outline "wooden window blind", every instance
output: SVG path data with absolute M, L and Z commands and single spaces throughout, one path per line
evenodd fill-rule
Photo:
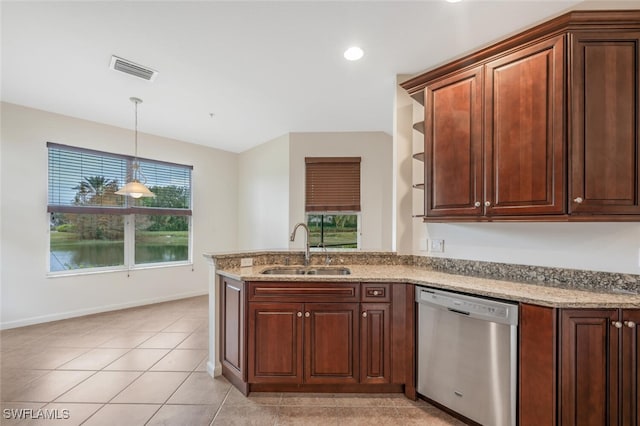
M 360 192 L 361 183 L 360 174 L 361 157 L 305 157 L 306 167 L 306 191 L 305 204 L 306 212 L 361 211 Z

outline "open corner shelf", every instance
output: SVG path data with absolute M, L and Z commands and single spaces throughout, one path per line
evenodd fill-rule
M 414 123 L 413 128 L 415 130 L 416 130 L 421 133 L 424 134 L 425 130 L 424 124 L 424 120 L 420 122 Z

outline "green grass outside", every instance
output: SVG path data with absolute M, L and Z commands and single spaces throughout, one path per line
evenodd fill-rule
M 357 248 L 357 231 L 353 230 L 343 231 L 327 232 L 325 229 L 324 238 L 325 244 L 329 247 L 336 245 L 343 245 L 343 248 Z M 320 240 L 320 232 L 311 232 L 310 237 L 311 245 L 315 247 Z

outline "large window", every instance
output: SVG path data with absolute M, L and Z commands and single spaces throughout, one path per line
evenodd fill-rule
M 356 249 L 360 247 L 360 178 L 360 157 L 308 157 L 304 159 L 306 164 L 305 183 L 305 208 L 307 215 L 307 224 L 310 230 L 310 246 L 315 247 L 323 247 L 329 249 Z
M 156 196 L 152 198 L 132 198 L 114 194 L 128 180 L 134 158 L 130 157 L 56 144 L 48 142 L 49 162 L 48 210 L 50 216 L 50 244 L 49 271 L 55 273 L 83 269 L 128 269 L 140 264 L 144 266 L 190 262 L 191 176 L 192 167 L 188 166 L 143 159 L 136 160 L 149 188 Z

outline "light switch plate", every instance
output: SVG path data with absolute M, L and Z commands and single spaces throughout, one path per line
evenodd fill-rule
M 249 267 L 253 266 L 253 258 L 241 258 L 240 266 L 243 267 Z

